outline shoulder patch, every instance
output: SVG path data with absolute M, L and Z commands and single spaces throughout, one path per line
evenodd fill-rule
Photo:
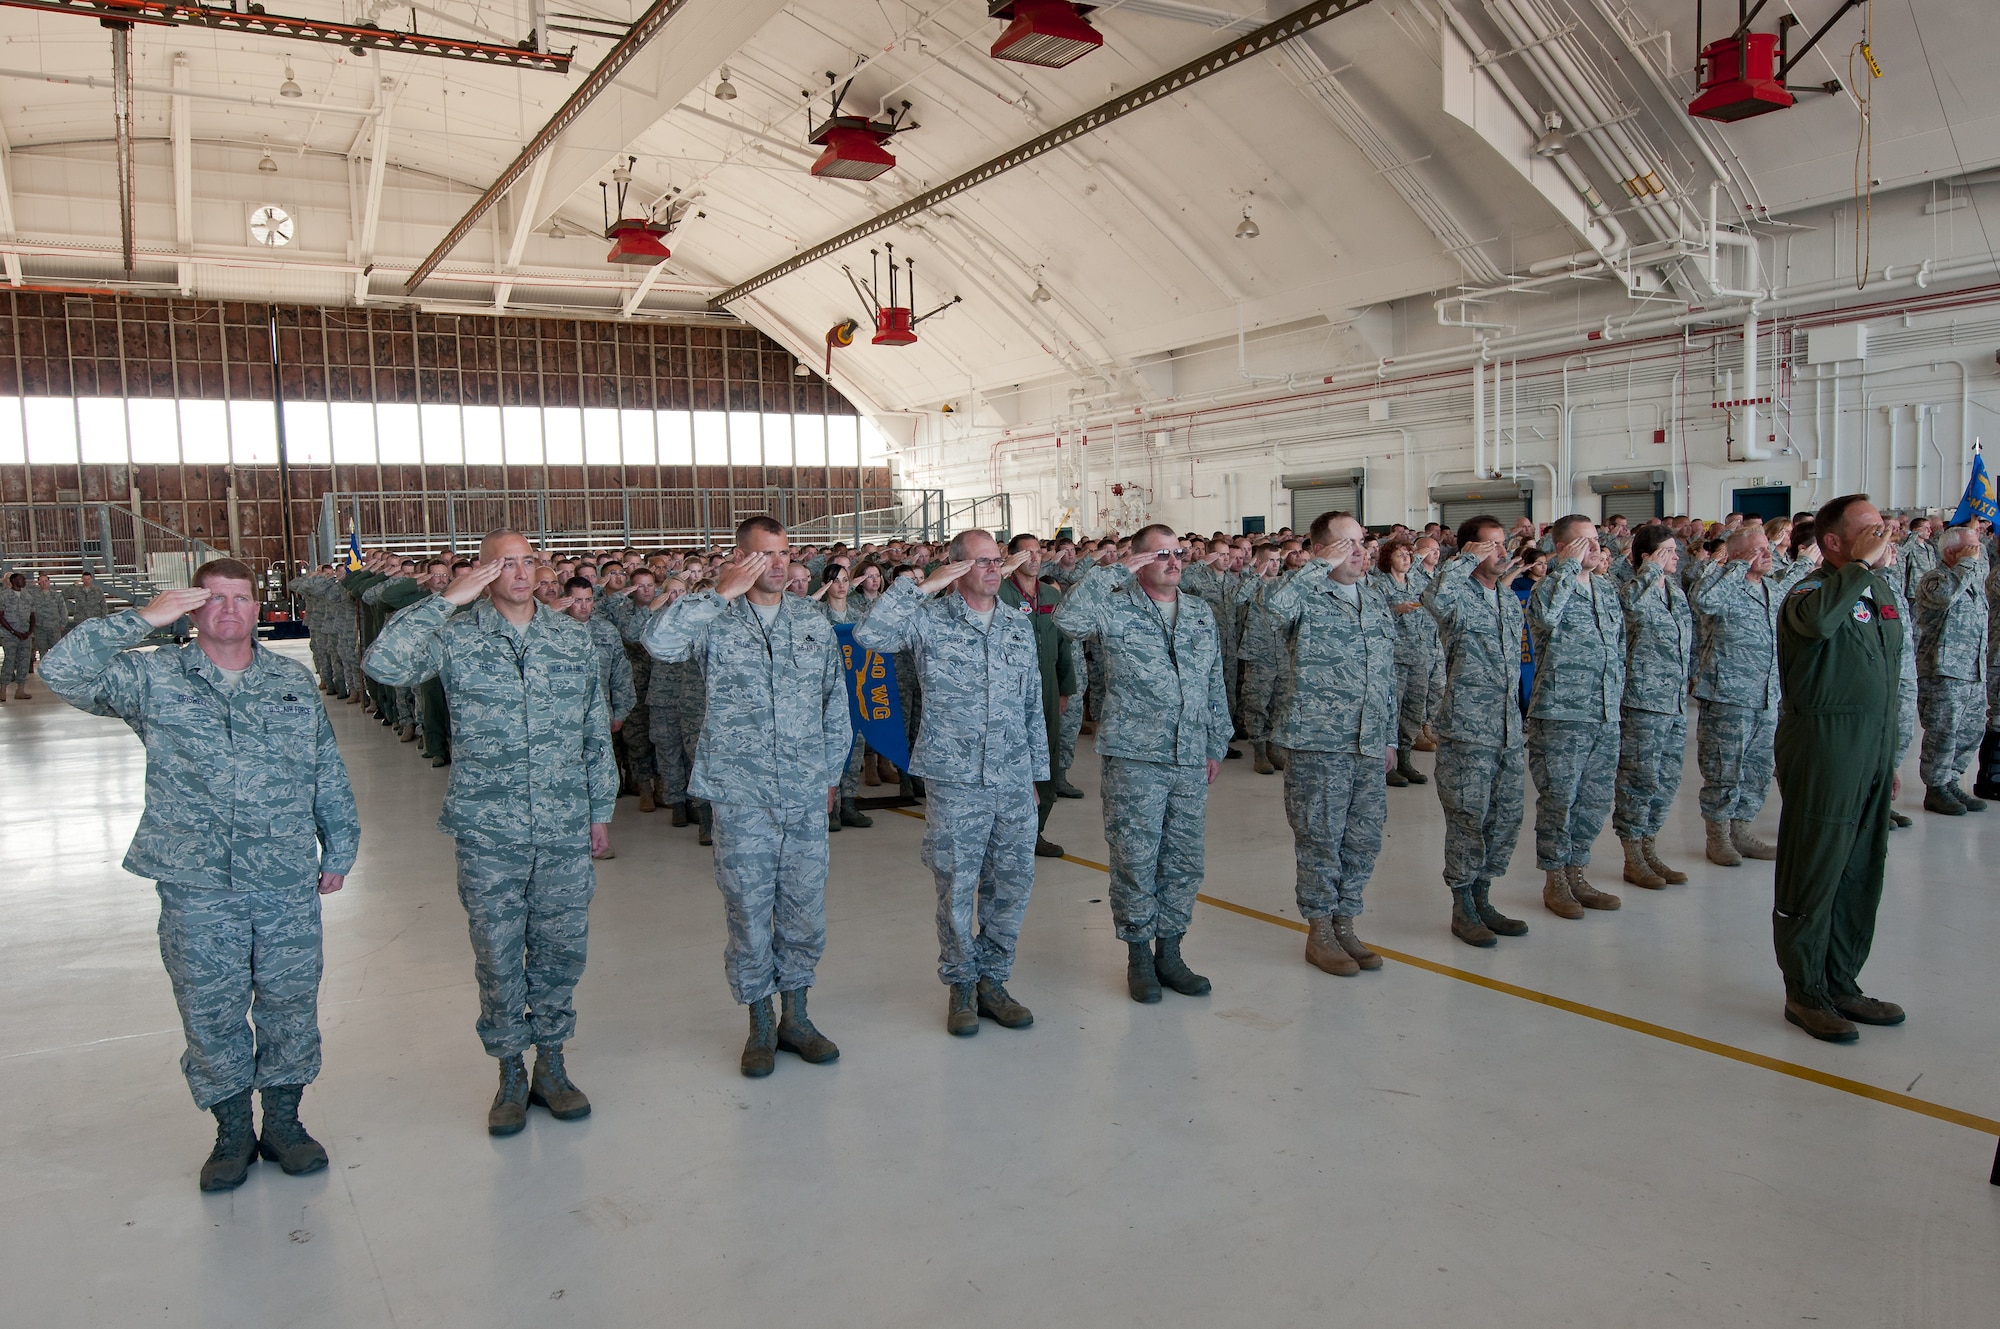
M 1818 580 L 1807 580 L 1794 587 L 1791 593 L 1795 595 L 1818 589 L 1823 583 Z

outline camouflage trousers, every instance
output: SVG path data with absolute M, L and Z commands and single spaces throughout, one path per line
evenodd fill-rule
M 1262 742 L 1266 740 L 1283 699 L 1286 668 L 1281 660 L 1264 657 L 1255 657 L 1241 661 L 1241 693 L 1239 705 L 1242 726 L 1249 741 Z
M 1110 862 L 1110 904 L 1118 937 L 1127 943 L 1185 934 L 1191 923 L 1192 907 L 1204 876 L 1205 813 L 1208 788 L 1205 768 L 1106 756 L 1102 763 L 1101 789 Z
M 33 653 L 32 639 L 24 642 L 10 633 L 0 634 L 0 649 L 4 649 L 4 659 L 0 659 L 0 687 L 11 683 L 25 686 L 29 680 Z
M 321 916 L 316 881 L 298 886 L 238 891 L 156 882 L 161 908 L 157 932 L 187 1040 L 180 1064 L 198 1108 L 206 1110 L 246 1089 L 308 1084 L 316 1078 L 322 1061 L 316 1002 L 322 973 Z
M 1025 785 L 994 787 L 943 782 L 926 780 L 926 819 L 921 861 L 933 872 L 938 897 L 936 923 L 940 949 L 938 975 L 944 984 L 974 983 L 983 978 L 1002 983 L 1010 976 L 1018 939 L 1034 880 L 1034 847 L 1037 830 L 1037 800 Z
M 1765 803 L 1775 764 L 1776 708 L 1750 708 L 1703 701 L 1697 723 L 1697 766 L 1703 780 L 1699 798 L 1702 817 L 1708 822 L 1751 821 L 1759 815 Z
M 636 705 L 616 737 L 623 748 L 627 766 L 633 778 L 642 784 L 660 774 L 655 762 L 654 744 L 651 737 L 650 704 L 649 690 L 652 671 L 652 657 L 643 650 L 628 647 L 627 654 L 632 666 Z
M 1238 657 L 1238 643 L 1234 632 L 1223 634 L 1220 645 L 1224 674 L 1225 697 L 1233 720 L 1237 729 L 1243 728 L 1240 713 L 1241 675 L 1241 662 Z M 1217 612 L 1218 623 L 1224 622 L 1222 612 Z
M 359 643 L 351 628 L 345 632 L 335 631 L 330 646 L 334 659 L 336 671 L 335 691 L 345 696 L 350 695 L 365 683 L 359 665 Z
M 415 688 L 397 687 L 391 690 L 393 698 L 393 719 L 396 727 L 411 726 L 417 724 L 417 700 Z
M 1927 789 L 1959 782 L 1986 729 L 1986 702 L 1983 685 L 1979 681 L 1935 677 L 1918 679 L 1918 706 L 1924 732 L 1920 752 L 1920 775 Z
M 1892 770 L 1900 768 L 1915 738 L 1918 727 L 1918 684 L 1913 678 L 1900 678 L 1898 692 L 1899 702 L 1897 735 Z M 1989 700 L 1988 727 L 1995 727 L 1992 717 L 1996 715 Z M 1989 679 L 1989 698 L 1992 686 Z
M 432 678 L 419 685 L 416 690 L 418 723 L 422 738 L 420 746 L 424 755 L 434 760 L 441 757 L 449 760 L 451 753 L 451 723 L 449 709 L 442 684 L 438 679 Z
M 1416 659 L 1398 658 L 1395 665 L 1398 708 L 1398 746 L 1407 749 L 1413 746 L 1425 728 L 1435 720 L 1442 700 L 1445 673 L 1442 656 L 1433 650 Z
M 847 761 L 843 767 L 838 787 L 840 799 L 851 800 L 857 797 L 859 793 L 864 755 L 867 749 L 859 732 L 852 736 Z
M 332 688 L 335 670 L 328 634 L 323 630 L 315 629 L 308 625 L 309 647 L 314 670 L 319 679 Z
M 826 943 L 825 896 L 829 860 L 827 815 L 818 800 L 798 807 L 713 803 L 713 839 L 717 883 L 725 901 L 728 936 L 724 971 L 738 1004 L 750 1005 L 777 993 L 811 987 Z
M 687 788 L 699 726 L 687 726 L 682 708 L 676 703 L 649 706 L 646 715 L 652 766 L 664 794 L 664 801 L 670 805 L 691 802 Z
M 1682 780 L 1685 760 L 1687 723 L 1685 713 L 1670 714 L 1626 709 L 1621 719 L 1616 794 L 1611 822 L 1619 840 L 1641 839 L 1659 834 Z
M 480 1002 L 477 1032 L 488 1054 L 500 1058 L 522 1053 L 530 1046 L 561 1045 L 573 1037 L 576 1020 L 572 996 L 585 968 L 589 907 L 596 879 L 587 845 L 557 848 L 528 845 L 489 846 L 459 840 L 456 853 L 458 893 L 468 916 Z
M 1108 676 L 1107 667 L 1102 649 L 1094 640 L 1083 643 L 1082 652 L 1088 663 L 1089 684 L 1084 690 L 1088 715 L 1092 719 L 1102 720 Z
M 1499 749 L 1439 737 L 1434 779 L 1446 823 L 1444 846 L 1444 881 L 1452 891 L 1490 882 L 1506 873 L 1517 842 L 1523 818 L 1526 756 L 1521 746 Z
M 1089 680 L 1084 651 L 1076 650 L 1073 655 L 1078 695 L 1073 696 L 1061 715 L 1056 763 L 1057 772 L 1064 775 L 1073 767 L 1085 707 L 1083 695 L 1087 690 Z
M 1535 825 L 1537 865 L 1543 871 L 1589 864 L 1592 844 L 1601 831 L 1612 802 L 1619 751 L 1619 723 L 1540 720 L 1530 716 L 1525 723 L 1528 768 L 1537 789 Z
M 1295 840 L 1296 877 L 1295 890 L 1301 917 L 1310 920 L 1331 916 L 1358 917 L 1363 911 L 1363 894 L 1381 847 L 1386 817 L 1384 763 L 1381 755 L 1288 749 L 1284 781 L 1285 812 Z

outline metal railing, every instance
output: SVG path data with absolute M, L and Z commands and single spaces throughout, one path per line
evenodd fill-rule
M 198 565 L 224 552 L 205 542 L 144 518 L 119 505 L 104 503 L 0 504 L 0 564 L 8 572 L 47 573 L 56 584 L 69 584 L 86 570 L 122 596 L 137 597 L 170 586 L 186 586 Z
M 766 512 L 784 523 L 797 543 L 882 543 L 891 539 L 939 541 L 969 526 L 998 524 L 1004 530 L 1009 507 L 1006 494 L 948 501 L 939 489 L 870 488 L 638 489 L 616 491 L 476 490 L 421 492 L 333 492 L 323 496 L 320 522 L 311 539 L 315 562 L 338 558 L 350 548 L 350 539 L 365 549 L 386 548 L 398 553 L 472 551 L 485 533 L 498 529 L 519 530 L 544 550 L 571 552 L 629 546 L 645 549 L 707 547 L 727 542 L 743 518 Z

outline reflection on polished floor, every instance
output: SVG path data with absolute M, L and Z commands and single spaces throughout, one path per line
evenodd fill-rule
M 1769 945 L 1769 865 L 1716 869 L 1703 861 L 1692 765 L 1662 850 L 1694 880 L 1658 894 L 1623 887 L 1624 911 L 1568 924 L 1544 912 L 1526 847 L 1495 898 L 1532 933 L 1480 952 L 1452 940 L 1438 867 L 1441 819 L 1431 788 L 1398 790 L 1361 935 L 1407 955 L 1969 1115 L 1952 1121 L 1403 963 L 1345 980 L 1306 967 L 1299 934 L 1250 915 L 1203 905 L 1187 949 L 1216 992 L 1142 1008 L 1126 998 L 1100 870 L 1042 859 L 1013 990 L 1038 1016 L 1032 1030 L 947 1038 L 918 820 L 890 814 L 834 840 L 828 951 L 812 1006 L 844 1056 L 825 1068 L 786 1058 L 764 1082 L 736 1074 L 744 1023 L 722 980 L 720 905 L 696 835 L 622 801 L 599 887 L 571 1070 L 597 1111 L 574 1125 L 534 1112 L 523 1136 L 493 1140 L 482 1127 L 494 1071 L 474 1038 L 472 969 L 447 840 L 433 828 L 445 778 L 351 707 L 334 714 L 363 815 L 364 849 L 349 886 L 326 907 L 325 1071 L 304 1105 L 333 1167 L 297 1180 L 261 1164 L 234 1194 L 201 1196 L 193 1179 L 213 1133 L 179 1078 L 179 1027 L 154 940 L 153 892 L 117 866 L 141 806 L 143 753 L 124 725 L 71 711 L 36 683 L 34 700 L 0 709 L 0 999 L 16 1016 L 0 1035 L 0 1269 L 14 1325 L 1194 1325 L 1965 1325 L 1991 1323 L 2000 1296 L 2000 1189 L 1987 1185 L 2000 1109 L 2000 910 L 1989 865 L 2000 851 L 2000 817 L 1926 818 L 1897 835 L 1869 988 L 1910 1008 L 1910 1022 L 1843 1048 L 1816 1044 L 1784 1023 Z M 1229 762 L 1211 800 L 1208 894 L 1265 914 L 1296 918 L 1280 785 Z M 1048 832 L 1079 859 L 1104 861 L 1094 758 L 1072 774 L 1092 797 L 1062 804 Z M 1617 846 L 1605 835 L 1598 884 L 1615 887 Z

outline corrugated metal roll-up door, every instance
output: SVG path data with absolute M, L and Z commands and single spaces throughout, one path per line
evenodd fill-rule
M 1365 476 L 1364 468 L 1311 475 L 1283 476 L 1281 482 L 1291 493 L 1291 514 L 1288 524 L 1301 537 L 1308 532 L 1313 521 L 1326 512 L 1343 511 L 1360 516 Z
M 1608 493 L 1602 496 L 1602 509 L 1600 521 L 1607 522 L 1616 515 L 1624 515 L 1632 526 L 1636 527 L 1657 516 L 1662 516 L 1660 497 L 1657 491 L 1624 491 L 1616 493 Z
M 1664 490 L 1667 474 L 1663 469 L 1594 475 L 1589 477 L 1590 488 L 1601 497 L 1600 521 L 1609 521 L 1613 516 L 1623 514 L 1634 527 L 1656 516 L 1664 516 Z
M 1448 530 L 1455 531 L 1463 521 L 1482 514 L 1492 516 L 1504 527 L 1509 527 L 1522 516 L 1532 517 L 1532 489 L 1526 483 L 1502 480 L 1480 485 L 1434 487 L 1430 492 L 1430 500 L 1439 507 L 1439 521 Z

